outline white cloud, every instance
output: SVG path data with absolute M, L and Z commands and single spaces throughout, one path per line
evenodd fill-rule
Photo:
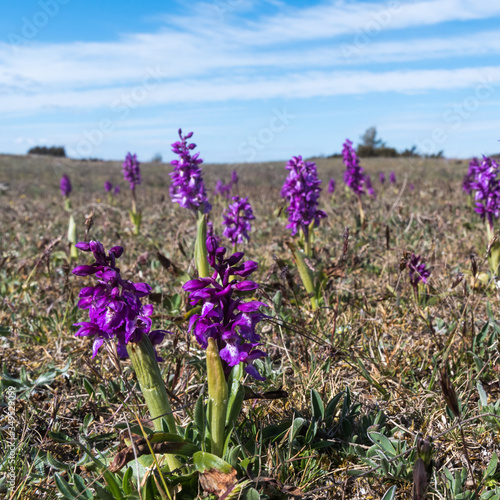
M 122 87 L 112 87 L 101 89 L 58 91 L 29 95 L 0 95 L 0 108 L 5 113 L 36 111 L 49 111 L 98 108 L 107 109 L 118 116 L 126 114 L 127 102 L 131 103 L 130 109 L 140 106 L 154 106 L 162 104 L 197 102 L 222 102 L 226 101 L 283 98 L 287 99 L 362 94 L 374 92 L 387 92 L 418 93 L 433 90 L 448 90 L 460 88 L 474 88 L 483 82 L 493 86 L 500 85 L 500 66 L 455 69 L 451 70 L 417 70 L 374 72 L 366 71 L 321 71 L 295 72 L 272 77 L 233 77 L 196 80 L 195 79 L 160 83 L 147 92 L 140 85 L 132 88 Z M 141 100 L 134 100 L 134 95 L 139 96 Z M 136 95 L 134 89 L 139 89 Z

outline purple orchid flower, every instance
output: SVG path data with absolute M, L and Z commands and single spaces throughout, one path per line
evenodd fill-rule
M 125 180 L 129 182 L 130 188 L 133 192 L 137 185 L 141 184 L 141 180 L 140 163 L 137 159 L 137 154 L 132 155 L 129 151 L 122 166 L 122 168 Z
M 223 236 L 228 238 L 233 246 L 246 240 L 249 241 L 250 238 L 248 233 L 251 229 L 251 225 L 250 221 L 255 219 L 251 205 L 248 201 L 248 197 L 242 198 L 235 196 L 232 199 L 234 203 L 231 203 L 223 215 L 223 223 L 224 227 Z
M 346 170 L 344 173 L 344 180 L 346 184 L 355 194 L 359 196 L 365 193 L 364 186 L 365 188 L 365 176 L 363 168 L 359 165 L 359 160 L 353 147 L 352 142 L 348 138 L 344 143 L 342 152 L 344 165 L 346 166 Z
M 237 252 L 225 259 L 226 248 L 217 246 L 215 237 L 208 237 L 207 241 L 208 259 L 211 266 L 215 271 L 211 277 L 188 280 L 182 288 L 189 293 L 191 305 L 201 304 L 201 312 L 193 315 L 190 320 L 190 328 L 202 348 L 206 349 L 208 344 L 208 338 L 212 337 L 216 340 L 226 375 L 230 368 L 240 363 L 246 363 L 245 371 L 253 377 L 259 380 L 264 380 L 252 363 L 256 360 L 267 355 L 260 348 L 260 336 L 255 329 L 257 324 L 268 316 L 259 312 L 259 308 L 266 305 L 257 300 L 245 302 L 237 295 L 241 293 L 256 290 L 259 285 L 255 282 L 247 279 L 257 268 L 257 263 L 253 261 L 241 262 L 244 252 Z
M 63 174 L 60 181 L 60 187 L 61 193 L 63 197 L 68 198 L 72 190 L 72 186 L 68 175 L 67 174 Z
M 174 160 L 170 163 L 174 166 L 174 171 L 170 173 L 172 182 L 169 190 L 172 201 L 179 204 L 181 207 L 204 213 L 209 213 L 212 207 L 208 200 L 204 183 L 202 177 L 202 171 L 199 165 L 203 162 L 198 153 L 191 155 L 191 151 L 196 147 L 196 144 L 187 142 L 193 135 L 192 131 L 183 137 L 181 128 L 178 130 L 180 140 L 172 144 L 172 151 L 179 156 L 179 160 Z
M 98 283 L 94 286 L 83 287 L 79 294 L 78 308 L 89 310 L 89 321 L 80 322 L 73 325 L 80 328 L 74 336 L 87 336 L 94 337 L 92 353 L 92 359 L 96 356 L 99 350 L 105 342 L 116 340 L 117 344 L 117 354 L 122 358 L 128 358 L 126 346 L 129 342 L 139 342 L 143 335 L 147 335 L 154 346 L 162 342 L 167 330 L 157 330 L 151 331 L 153 309 L 153 305 L 143 305 L 141 299 L 151 293 L 151 287 L 145 283 L 134 283 L 121 277 L 120 270 L 116 265 L 116 261 L 123 253 L 123 248 L 119 246 L 112 247 L 107 254 L 103 245 L 98 241 L 76 243 L 75 247 L 86 252 L 92 252 L 95 262 L 89 265 L 79 265 L 73 269 L 72 273 L 78 276 L 84 276 L 95 275 Z M 163 360 L 157 356 L 158 362 Z
M 293 237 L 299 229 L 302 229 L 304 236 L 308 237 L 309 227 L 312 222 L 316 228 L 319 224 L 320 220 L 326 217 L 326 213 L 322 210 L 318 210 L 319 199 L 321 191 L 321 180 L 318 179 L 317 173 L 316 164 L 312 162 L 304 161 L 301 156 L 294 156 L 288 162 L 285 167 L 289 171 L 289 175 L 285 181 L 281 191 L 281 196 L 289 201 L 290 204 L 287 210 L 289 216 L 287 228 L 291 229 Z
M 474 192 L 475 206 L 475 210 L 482 218 L 487 220 L 491 230 L 493 230 L 493 225 L 494 219 L 500 215 L 500 181 L 498 177 L 499 167 L 496 161 L 484 155 L 481 164 L 475 158 L 469 166 L 469 180 L 468 185 L 470 192 Z
M 412 253 L 412 254 L 408 263 L 408 268 L 411 286 L 416 290 L 419 282 L 421 281 L 426 284 L 431 272 L 426 266 L 425 262 L 421 262 L 421 257 Z
M 333 195 L 335 191 L 336 183 L 335 179 L 333 178 L 331 178 L 328 185 L 328 193 Z

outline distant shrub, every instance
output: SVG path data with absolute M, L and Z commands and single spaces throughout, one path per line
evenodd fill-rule
M 357 155 L 360 157 L 397 157 L 399 154 L 395 148 L 388 147 L 384 145 L 379 147 L 373 148 L 375 147 L 364 145 L 359 145 L 357 149 Z
M 36 146 L 28 149 L 28 154 L 34 154 L 51 156 L 58 157 L 66 157 L 65 147 L 59 146 L 54 146 L 50 147 L 42 146 Z

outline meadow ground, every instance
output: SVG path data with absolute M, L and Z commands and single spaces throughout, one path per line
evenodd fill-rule
M 233 457 L 239 480 L 246 480 L 264 498 L 383 498 L 411 499 L 417 436 L 432 437 L 433 458 L 428 498 L 500 498 L 500 471 L 496 473 L 500 423 L 500 387 L 498 378 L 499 298 L 495 280 L 488 269 L 485 224 L 468 204 L 460 186 L 468 161 L 409 159 L 362 159 L 377 192 L 376 200 L 365 198 L 365 227 L 356 226 L 357 202 L 344 191 L 342 159 L 317 159 L 318 171 L 324 187 L 320 206 L 329 215 L 315 232 L 314 257 L 309 261 L 320 290 L 320 308 L 313 313 L 287 242 L 292 239 L 286 226 L 280 190 L 286 175 L 283 162 L 264 164 L 204 165 L 204 176 L 210 192 L 219 178 L 227 182 L 233 169 L 240 179 L 234 193 L 249 197 L 256 217 L 244 257 L 257 261 L 258 299 L 269 305 L 270 319 L 260 324 L 264 350 L 270 355 L 259 366 L 267 381 L 246 380 L 248 395 L 234 433 L 240 454 Z M 59 190 L 60 175 L 67 172 L 73 185 L 72 206 L 80 239 L 99 239 L 107 248 L 120 244 L 126 249 L 119 265 L 124 276 L 151 284 L 155 327 L 172 331 L 160 348 L 165 379 L 180 426 L 192 422 L 194 405 L 206 378 L 203 352 L 190 336 L 184 316 L 190 305 L 181 287 L 187 276 L 196 274 L 190 258 L 195 237 L 195 217 L 169 200 L 169 164 L 142 164 L 143 182 L 137 189 L 138 205 L 143 214 L 140 236 L 133 237 L 129 220 L 130 192 L 122 177 L 120 162 L 87 162 L 56 158 L 0 155 L 0 182 L 10 186 L 0 193 L 0 329 L 3 401 L 0 410 L 0 493 L 7 494 L 7 472 L 15 474 L 15 487 L 10 489 L 9 498 L 57 499 L 56 478 L 82 488 L 81 498 L 92 498 L 93 486 L 103 476 L 81 465 L 82 451 L 72 443 L 57 442 L 51 432 L 63 433 L 103 456 L 113 457 L 120 442 L 118 423 L 132 422 L 145 411 L 128 361 L 118 362 L 104 354 L 91 360 L 91 340 L 75 337 L 73 323 L 86 320 L 86 312 L 76 308 L 77 295 L 86 280 L 72 275 L 66 236 L 68 219 Z M 409 253 L 421 254 L 432 271 L 427 284 L 414 294 L 406 266 Z M 448 408 L 442 393 L 442 372 L 446 369 L 459 401 L 459 418 Z M 121 192 L 111 204 L 103 189 L 105 179 L 121 185 Z M 210 216 L 219 234 L 225 200 L 217 200 Z M 378 171 L 397 173 L 396 185 L 378 183 Z M 329 178 L 338 180 L 334 198 L 325 193 Z M 93 211 L 95 222 L 86 238 L 85 217 Z M 178 484 L 175 498 L 189 498 L 186 494 Z M 88 255 L 81 253 L 78 262 L 88 264 Z

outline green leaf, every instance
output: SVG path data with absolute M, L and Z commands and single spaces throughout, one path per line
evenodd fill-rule
M 114 500 L 113 496 L 104 488 L 98 483 L 97 482 L 92 485 L 95 490 L 99 500 Z
M 393 487 L 389 488 L 382 498 L 382 500 L 394 500 L 397 486 L 391 486 Z
M 83 381 L 83 385 L 86 391 L 89 395 L 89 396 L 93 396 L 95 391 L 92 385 L 88 380 L 89 379 L 84 378 Z
M 488 405 L 488 400 L 487 395 L 480 381 L 478 381 L 476 385 L 479 395 L 481 403 L 481 407 L 482 405 L 484 407 Z
M 57 470 L 65 470 L 67 471 L 72 468 L 72 466 L 59 461 L 53 457 L 53 455 L 49 452 L 47 452 L 47 456 L 46 460 L 48 465 Z
M 325 415 L 325 410 L 324 405 L 319 394 L 315 389 L 311 389 L 310 398 L 311 396 L 311 403 L 312 415 L 314 419 L 319 420 L 323 420 Z
M 202 472 L 209 470 L 214 468 L 224 473 L 229 474 L 231 473 L 233 469 L 231 465 L 215 455 L 205 452 L 200 451 L 193 454 L 193 463 L 197 471 Z
M 57 432 L 49 431 L 48 435 L 53 441 L 57 442 L 70 444 L 74 444 L 75 442 L 72 438 L 63 433 L 59 432 Z
M 289 442 L 292 443 L 298 433 L 306 421 L 302 418 L 299 417 L 294 419 L 290 428 Z
M 240 380 L 243 378 L 243 363 L 240 363 L 232 369 L 230 378 L 228 382 L 229 393 L 229 397 L 226 416 L 226 420 L 225 424 L 227 428 L 231 430 L 240 413 L 244 399 L 245 393 L 245 389 Z
M 384 452 L 386 452 L 389 458 L 396 456 L 397 454 L 396 450 L 393 445 L 388 438 L 384 435 L 380 433 L 376 432 L 368 432 L 368 435 L 372 442 L 379 446 Z
M 333 418 L 338 404 L 340 400 L 343 397 L 344 393 L 343 391 L 333 397 L 327 405 L 325 412 L 325 419 L 327 426 L 331 425 L 331 421 Z
M 117 480 L 115 474 L 112 473 L 108 471 L 104 472 L 103 471 L 103 475 L 108 487 L 112 494 L 115 499 L 116 500 L 122 500 L 123 498 L 122 492 L 120 487 L 120 483 Z
M 132 489 L 130 484 L 130 480 L 132 476 L 133 472 L 132 468 L 128 467 L 123 477 L 122 482 L 122 488 L 125 494 L 128 495 L 132 493 Z
M 55 473 L 54 478 L 58 489 L 64 496 L 66 498 L 70 500 L 74 500 L 79 494 L 75 489 L 68 484 L 68 482 L 57 473 Z
M 78 498 L 90 500 L 94 499 L 93 498 L 93 496 L 90 490 L 86 485 L 83 479 L 78 474 L 74 474 L 72 478 L 73 481 L 80 494 Z
M 198 429 L 202 436 L 204 436 L 205 430 L 205 425 L 206 419 L 204 401 L 204 391 L 199 395 L 199 396 L 195 406 L 194 413 L 194 422 L 197 429 Z
M 498 463 L 498 458 L 496 453 L 493 453 L 489 464 L 485 472 L 483 477 L 483 481 L 487 479 L 489 477 L 494 475 L 496 471 Z
M 260 500 L 261 497 L 257 490 L 256 490 L 253 488 L 249 488 L 246 493 L 245 499 L 248 500 Z
M 318 426 L 318 422 L 317 421 L 313 419 L 310 424 L 306 433 L 305 439 L 304 442 L 306 445 L 311 443 L 314 439 L 316 435 Z

